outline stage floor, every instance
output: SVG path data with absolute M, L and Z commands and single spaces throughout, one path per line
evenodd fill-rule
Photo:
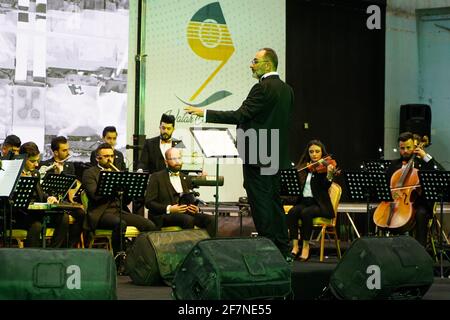
M 325 262 L 319 262 L 317 257 L 312 257 L 309 261 L 305 262 L 294 261 L 292 268 L 292 285 L 294 293 L 294 300 L 315 300 L 320 294 L 322 290 L 327 284 L 332 271 L 336 265 L 336 258 L 331 257 Z M 117 281 L 117 292 L 118 300 L 173 300 L 171 287 L 166 286 L 141 286 L 133 284 L 131 280 L 128 276 L 118 276 Z M 450 278 L 441 278 L 437 276 L 434 280 L 433 284 L 424 296 L 422 300 L 450 300 Z M 435 265 L 435 274 L 439 276 L 439 266 Z

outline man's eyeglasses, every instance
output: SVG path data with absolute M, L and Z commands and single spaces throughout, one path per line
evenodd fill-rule
M 251 64 L 255 65 L 261 62 L 269 62 L 266 60 L 259 60 L 255 58 L 250 61 L 251 63 Z
M 169 160 L 175 161 L 179 161 L 183 159 L 180 157 L 175 157 L 173 158 L 168 158 L 165 160 L 171 161 Z

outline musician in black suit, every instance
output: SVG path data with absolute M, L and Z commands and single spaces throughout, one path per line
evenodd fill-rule
M 3 159 L 12 159 L 13 156 L 19 154 L 19 149 L 21 145 L 21 141 L 19 137 L 15 135 L 8 135 L 3 142 L 1 151 L 2 153 L 1 155 Z
M 163 114 L 160 120 L 159 131 L 160 129 L 160 135 L 146 140 L 145 141 L 138 165 L 138 168 L 151 174 L 166 168 L 165 159 L 164 155 L 167 150 L 178 145 L 178 147 L 184 147 L 181 141 L 172 137 L 175 126 L 175 117 L 172 115 Z
M 182 165 L 181 151 L 176 148 L 171 148 L 166 151 L 165 156 L 166 168 L 151 175 L 149 181 L 146 194 L 145 204 L 149 211 L 149 216 L 155 223 L 159 227 L 174 226 L 178 226 L 184 229 L 191 229 L 195 226 L 206 229 L 208 233 L 212 236 L 214 235 L 214 220 L 212 215 L 201 213 L 199 208 L 195 203 L 181 204 L 179 202 L 181 193 L 188 193 L 191 188 L 191 182 L 189 177 L 180 172 Z
M 26 154 L 26 159 L 21 176 L 26 176 L 37 177 L 38 181 L 32 197 L 31 203 L 36 202 L 45 202 L 49 204 L 54 204 L 59 201 L 56 197 L 45 194 L 40 184 L 40 175 L 37 169 L 39 165 L 40 153 L 37 145 L 33 142 L 26 142 L 20 147 L 19 154 Z M 41 247 L 42 245 L 41 235 L 44 215 L 40 212 L 33 210 L 23 209 L 19 209 L 14 212 L 16 223 L 15 228 L 27 228 L 27 237 L 25 242 L 25 246 L 30 247 Z M 69 226 L 69 218 L 67 213 L 63 212 L 50 215 L 50 221 L 48 226 L 56 228 L 55 229 L 50 246 L 53 247 L 65 247 L 67 243 L 67 233 Z
M 392 160 L 390 165 L 386 171 L 386 175 L 390 182 L 392 176 L 397 170 L 405 168 L 408 162 L 415 153 L 414 164 L 414 168 L 421 170 L 443 170 L 443 167 L 429 154 L 420 145 L 420 141 L 417 141 L 417 136 L 410 132 L 405 132 L 400 134 L 398 138 L 400 158 L 398 159 Z M 433 207 L 434 203 L 426 200 L 423 193 L 413 190 L 413 197 L 414 201 L 413 206 L 415 210 L 415 226 L 413 230 L 415 234 L 415 239 L 425 247 L 427 243 L 428 220 L 433 217 Z
M 97 188 L 99 180 L 100 171 L 113 171 L 111 164 L 115 158 L 113 148 L 107 143 L 103 143 L 97 147 L 96 153 L 97 155 L 97 165 L 84 171 L 82 179 L 82 184 L 87 194 L 89 201 L 87 214 L 89 225 L 92 231 L 96 229 L 112 229 L 112 237 L 113 253 L 118 252 L 120 248 L 120 230 L 125 233 L 127 225 L 134 226 L 141 232 L 157 230 L 153 222 L 139 215 L 133 214 L 122 210 L 122 215 L 120 219 L 120 200 L 116 197 L 109 197 L 96 195 Z
M 205 118 L 205 122 L 237 124 L 237 142 L 239 151 L 243 161 L 244 188 L 246 189 L 252 215 L 258 234 L 271 239 L 284 255 L 289 259 L 290 251 L 287 227 L 280 197 L 280 177 L 278 169 L 290 168 L 290 159 L 287 146 L 285 144 L 288 140 L 288 133 L 293 106 L 294 96 L 292 88 L 281 80 L 277 72 L 278 59 L 274 49 L 264 48 L 258 51 L 250 66 L 253 76 L 260 81 L 252 87 L 247 97 L 237 111 L 225 111 L 205 110 L 190 106 L 185 108 L 186 112 Z M 267 159 L 269 154 L 273 159 Z
M 119 151 L 115 149 L 118 134 L 116 128 L 113 126 L 108 126 L 103 129 L 102 138 L 103 142 L 111 145 L 113 149 L 114 153 L 114 158 L 113 165 L 122 171 L 126 170 L 126 165 L 124 159 L 124 155 Z M 91 152 L 90 160 L 91 166 L 97 166 L 96 150 Z
M 42 177 L 48 174 L 59 174 L 75 176 L 75 165 L 71 162 L 67 161 L 70 157 L 70 146 L 68 140 L 63 136 L 57 136 L 51 140 L 51 149 L 54 157 L 40 162 L 40 166 L 39 171 Z M 85 211 L 81 206 L 81 201 L 77 204 L 74 198 L 75 193 L 77 192 L 81 185 L 80 181 L 76 180 L 73 188 L 69 192 L 66 199 L 61 199 L 67 204 L 74 204 L 73 209 L 67 209 L 70 215 L 74 218 L 74 222 L 69 227 L 69 247 L 74 247 L 79 243 L 81 234 L 83 230 L 83 224 L 85 215 Z

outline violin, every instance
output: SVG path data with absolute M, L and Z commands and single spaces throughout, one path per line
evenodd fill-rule
M 312 173 L 328 173 L 328 167 L 330 164 L 334 167 L 333 174 L 334 175 L 339 175 L 341 170 L 337 169 L 337 165 L 336 160 L 332 159 L 331 155 L 329 155 L 323 158 L 322 158 L 315 162 L 309 163 L 304 167 L 300 169 L 298 169 L 298 173 L 305 169 L 307 169 Z
M 414 223 L 415 211 L 413 207 L 414 199 L 416 195 L 413 191 L 420 187 L 418 173 L 418 169 L 414 168 L 414 160 L 416 156 L 416 153 L 414 153 L 404 168 L 399 169 L 391 176 L 390 184 L 393 202 L 388 202 L 384 201 L 379 204 L 373 215 L 373 220 L 376 225 L 382 228 L 387 228 L 399 230 L 401 232 L 410 230 Z M 416 148 L 422 148 L 429 144 L 428 136 L 424 136 L 419 144 L 416 143 L 419 142 L 416 138 L 414 140 Z

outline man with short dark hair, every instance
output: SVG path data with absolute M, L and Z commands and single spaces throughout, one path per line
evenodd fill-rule
M 52 174 L 62 174 L 75 176 L 75 167 L 73 163 L 66 160 L 70 157 L 70 146 L 68 140 L 63 136 L 57 136 L 51 140 L 51 149 L 54 157 L 41 162 L 39 171 L 41 175 Z M 81 234 L 83 229 L 83 223 L 85 215 L 85 211 L 81 207 L 81 202 L 78 198 L 78 207 L 74 197 L 75 194 L 81 186 L 81 181 L 77 180 L 75 186 L 68 192 L 67 199 L 62 199 L 62 200 L 72 204 L 73 208 L 67 210 L 74 219 L 74 223 L 71 224 L 69 228 L 69 247 L 74 247 L 79 243 Z
M 183 147 L 182 141 L 171 137 L 175 127 L 175 117 L 172 115 L 163 114 L 160 120 L 160 125 L 159 127 L 160 135 L 149 139 L 146 139 L 138 165 L 138 168 L 151 174 L 166 168 L 165 160 L 165 152 L 169 149 L 178 145 L 178 147 Z
M 401 176 L 411 158 L 415 155 L 413 167 L 419 170 L 425 170 L 430 171 L 439 170 L 443 170 L 443 167 L 429 154 L 425 151 L 423 146 L 418 145 L 414 134 L 410 132 L 404 132 L 399 135 L 398 139 L 400 158 L 391 161 L 391 165 L 387 168 L 386 173 L 387 178 L 391 181 L 391 177 L 400 169 L 399 173 Z M 414 226 L 412 230 L 417 241 L 426 247 L 427 241 L 428 220 L 433 217 L 433 203 L 426 200 L 423 193 L 418 192 L 414 189 L 412 192 L 412 199 L 414 199 L 412 206 L 415 212 L 414 221 Z M 398 192 L 398 195 L 403 194 L 404 190 L 392 191 L 394 192 Z
M 134 226 L 142 232 L 157 230 L 153 222 L 139 215 L 133 214 L 122 210 L 121 217 L 120 202 L 117 197 L 96 196 L 100 173 L 102 171 L 113 171 L 111 164 L 115 157 L 114 151 L 111 145 L 104 143 L 98 146 L 96 150 L 96 155 L 97 165 L 90 168 L 84 171 L 82 180 L 82 184 L 86 191 L 89 201 L 87 214 L 89 226 L 91 230 L 100 229 L 112 229 L 112 242 L 114 254 L 118 252 L 120 247 L 120 230 L 125 233 L 127 225 Z
M 116 128 L 113 126 L 108 126 L 103 129 L 102 135 L 102 139 L 104 143 L 106 143 L 110 144 L 113 149 L 114 153 L 114 163 L 113 161 L 114 166 L 118 168 L 121 172 L 122 171 L 126 170 L 126 165 L 124 159 L 124 155 L 119 151 L 115 149 L 118 134 Z M 97 150 L 91 151 L 90 162 L 92 166 L 97 166 L 96 151 Z
M 33 142 L 26 142 L 19 148 L 19 154 L 25 154 L 26 158 L 23 170 L 21 176 L 30 176 L 39 178 L 33 195 L 32 202 L 45 202 L 52 204 L 59 202 L 56 197 L 45 194 L 40 184 L 40 175 L 37 169 L 39 165 L 40 152 L 37 145 Z M 42 246 L 42 242 L 40 238 L 41 234 L 44 215 L 40 212 L 36 212 L 28 209 L 20 209 L 15 211 L 14 215 L 16 220 L 16 227 L 26 227 L 28 230 L 27 237 L 25 243 L 26 247 L 38 247 Z M 51 247 L 64 247 L 66 243 L 69 220 L 67 213 L 55 213 L 50 216 L 50 221 L 49 226 L 54 226 L 55 230 L 52 238 Z
M 14 155 L 18 155 L 19 153 L 19 149 L 21 145 L 21 141 L 19 137 L 15 135 L 11 134 L 13 135 L 8 135 L 5 139 L 2 146 L 2 157 L 11 159 Z

